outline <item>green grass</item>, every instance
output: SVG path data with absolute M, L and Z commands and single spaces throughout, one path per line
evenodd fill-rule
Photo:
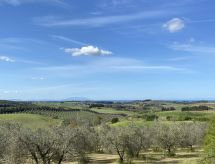
M 147 122 L 143 120 L 132 120 L 134 121 L 130 120 L 125 120 L 112 124 L 110 123 L 111 126 L 116 127 L 125 127 L 130 125 L 134 125 L 139 126 L 137 127 L 143 126 L 150 123 L 149 121 Z
M 56 119 L 52 119 L 52 118 L 39 115 L 33 114 L 1 114 L 0 117 L 0 123 L 1 121 L 8 122 L 16 122 L 21 124 L 25 127 L 33 129 L 44 128 L 51 127 L 49 126 L 59 125 L 61 122 L 61 120 Z
M 180 164 L 196 164 L 200 163 L 201 158 L 202 160 L 203 155 L 201 150 L 197 150 L 194 152 L 189 152 L 186 150 L 180 150 L 176 152 L 176 156 L 174 157 L 168 157 L 164 156 L 163 152 L 154 152 L 150 151 L 144 152 L 141 153 L 139 158 L 132 159 L 132 163 L 136 164 L 145 163 L 150 163 L 150 164 L 154 163 L 171 164 L 175 163 Z M 95 154 L 89 154 L 88 156 L 89 158 L 91 163 L 95 163 L 100 164 L 106 163 L 115 164 L 119 163 L 119 157 L 115 154 L 97 154 L 93 153 Z
M 164 111 L 162 112 L 156 112 L 156 113 L 159 117 L 161 119 L 165 120 L 167 116 L 171 116 L 172 118 L 172 120 L 177 121 L 183 121 L 186 117 L 190 117 L 192 119 L 190 120 L 197 121 L 208 121 L 213 117 L 215 116 L 215 112 L 213 111 L 194 111 L 190 112 L 174 111 Z
M 116 110 L 112 108 L 91 108 L 90 110 L 100 113 L 109 114 L 123 114 L 130 115 L 134 114 L 134 112 L 121 110 Z

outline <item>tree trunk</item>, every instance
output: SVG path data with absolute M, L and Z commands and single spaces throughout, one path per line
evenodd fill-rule
M 194 150 L 192 145 L 190 145 L 190 149 L 193 153 Z
M 64 156 L 64 155 L 65 154 L 61 155 L 59 160 L 58 163 L 59 164 L 61 164 L 63 160 Z
M 167 150 L 168 150 L 168 156 L 172 155 L 171 154 L 171 148 L 169 146 Z
M 120 162 L 123 162 L 124 160 L 124 152 L 122 155 L 120 152 L 118 148 L 119 147 L 116 147 L 117 151 L 118 154 L 120 158 Z

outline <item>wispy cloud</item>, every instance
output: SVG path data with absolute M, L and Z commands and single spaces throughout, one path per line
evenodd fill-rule
M 0 61 L 9 62 L 14 62 L 16 61 L 10 58 L 11 57 L 4 56 L 0 56 Z
M 51 36 L 55 39 L 57 39 L 68 42 L 83 46 L 85 45 L 89 45 L 89 44 L 79 41 L 72 39 L 64 36 L 56 35 Z
M 14 6 L 18 6 L 22 4 L 38 3 L 45 3 L 54 5 L 58 4 L 56 5 L 65 5 L 67 4 L 63 1 L 65 0 L 0 0 L 0 5 L 4 5 L 5 4 Z
M 98 5 L 99 7 L 103 9 L 106 8 L 113 8 L 120 7 L 124 7 L 131 4 L 132 0 L 105 0 L 101 1 Z
M 36 39 L 28 38 L 13 37 L 10 37 L 6 38 L 0 38 L 0 47 L 3 48 L 9 49 L 24 50 L 28 49 L 29 48 L 25 45 L 29 45 L 31 43 L 34 45 L 39 45 L 37 44 L 41 45 L 48 44 L 48 42 Z
M 103 56 L 110 55 L 113 53 L 110 51 L 105 50 L 101 49 L 97 48 L 99 47 L 89 46 L 83 46 L 85 47 L 77 48 L 66 48 L 63 50 L 67 53 L 71 54 L 73 56 Z
M 35 69 L 45 71 L 58 73 L 62 72 L 71 74 L 72 71 L 74 76 L 75 72 L 79 75 L 87 74 L 92 73 L 103 73 L 132 72 L 138 72 L 157 71 L 155 72 L 169 71 L 188 72 L 188 69 L 180 67 L 167 65 L 159 65 L 145 64 L 141 61 L 135 59 L 127 58 L 110 57 L 108 58 L 104 58 L 92 61 L 85 63 L 73 65 L 52 66 L 48 67 L 40 67 Z
M 215 19 L 211 18 L 204 18 L 206 19 L 192 20 L 188 20 L 188 23 L 214 23 L 215 21 Z
M 2 90 L 4 91 L 0 91 L 4 94 L 16 94 L 20 92 L 17 90 Z
M 98 17 L 94 17 L 82 19 L 68 19 L 50 16 L 42 17 L 35 18 L 34 21 L 38 24 L 45 26 L 77 26 L 96 27 L 101 27 L 107 25 L 114 24 L 118 24 L 127 22 L 131 21 L 148 19 L 157 18 L 171 13 L 171 11 L 159 10 L 154 10 L 156 11 L 151 11 L 141 12 L 130 14 L 122 15 L 106 16 Z
M 176 58 L 171 58 L 167 59 L 167 61 L 176 62 L 180 61 L 184 61 L 190 59 L 189 57 L 174 57 Z
M 31 77 L 31 80 L 45 80 L 45 78 L 43 77 Z
M 215 46 L 200 45 L 188 43 L 186 44 L 182 44 L 176 43 L 170 46 L 170 48 L 174 49 L 172 50 L 183 51 L 187 52 L 202 53 L 208 53 L 212 54 L 211 53 L 215 54 Z

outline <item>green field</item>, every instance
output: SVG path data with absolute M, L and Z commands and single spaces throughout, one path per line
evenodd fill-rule
M 61 124 L 62 121 L 58 119 L 52 119 L 52 118 L 39 115 L 33 114 L 1 114 L 0 117 L 0 123 L 3 122 L 12 122 L 19 123 L 28 128 L 34 129 L 43 128 L 47 128 L 51 126 L 55 126 Z
M 109 114 L 119 114 L 132 115 L 136 113 L 131 111 L 118 110 L 111 108 L 91 108 L 90 110 L 100 113 Z

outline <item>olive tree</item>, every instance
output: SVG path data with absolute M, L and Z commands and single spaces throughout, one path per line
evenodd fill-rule
M 23 148 L 23 146 L 21 142 L 19 142 L 18 135 L 18 133 L 21 127 L 19 124 L 11 122 L 12 123 L 5 122 L 1 122 L 0 131 L 0 159 L 1 163 L 14 164 L 25 163 L 28 159 L 27 153 L 26 152 Z
M 91 141 L 89 137 L 91 136 L 88 130 L 84 128 L 73 128 L 61 126 L 57 127 L 48 129 L 41 129 L 34 131 L 27 129 L 23 129 L 20 133 L 19 138 L 20 142 L 24 145 L 24 149 L 29 153 L 29 155 L 33 161 L 37 164 L 41 163 L 45 164 L 49 164 L 52 162 L 56 162 L 54 163 L 61 164 L 64 160 L 71 159 L 78 159 L 82 161 L 86 159 L 84 154 L 92 149 Z
M 199 146 L 201 145 L 204 139 L 205 134 L 207 126 L 207 124 L 203 123 L 181 123 L 179 126 L 180 130 L 180 134 L 179 132 L 180 138 L 180 146 L 183 147 L 189 147 L 191 151 L 194 151 L 193 145 Z
M 131 126 L 125 129 L 127 134 L 126 137 L 126 151 L 129 157 L 138 157 L 141 150 L 149 148 L 151 143 L 150 135 L 151 133 L 149 128 L 145 127 L 141 127 L 141 128 L 135 126 Z
M 73 129 L 73 140 L 72 147 L 74 154 L 78 157 L 79 161 L 83 163 L 87 162 L 86 153 L 90 152 L 95 149 L 94 148 L 95 141 L 96 141 L 94 137 L 94 132 L 91 128 L 87 127 L 80 127 L 82 128 L 77 128 Z
M 117 153 L 120 159 L 120 162 L 123 162 L 125 158 L 126 148 L 127 139 L 127 135 L 125 131 L 121 128 L 117 128 L 103 127 L 104 128 L 100 131 L 101 143 L 102 143 L 104 148 L 110 152 L 115 153 Z
M 179 143 L 179 135 L 180 131 L 177 125 L 173 124 L 173 125 L 160 124 L 162 125 L 158 125 L 154 126 L 155 133 L 156 135 L 154 140 L 155 144 L 156 144 L 166 151 L 168 156 L 172 156 L 175 155 L 175 151 L 176 147 Z

